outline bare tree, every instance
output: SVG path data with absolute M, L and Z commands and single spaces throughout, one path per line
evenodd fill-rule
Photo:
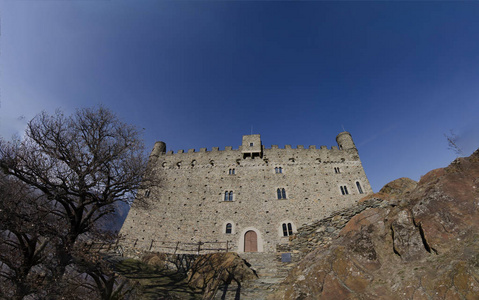
M 56 216 L 64 224 L 58 227 L 57 235 L 61 242 L 57 243 L 56 254 L 58 258 L 58 264 L 54 276 L 60 279 L 71 262 L 74 245 L 79 236 L 92 231 L 99 219 L 112 212 L 114 203 L 118 201 L 131 202 L 141 184 L 146 185 L 150 182 L 147 170 L 147 161 L 142 141 L 137 129 L 120 121 L 112 112 L 103 107 L 93 109 L 78 109 L 74 115 L 68 117 L 58 110 L 53 116 L 43 112 L 30 121 L 23 140 L 14 140 L 10 142 L 0 142 L 0 166 L 6 174 L 13 176 L 40 193 L 50 204 L 49 214 Z
M 46 239 L 42 238 L 42 232 L 45 228 L 42 226 L 36 226 L 38 219 L 42 217 L 42 212 L 37 208 L 36 196 L 24 185 L 15 180 L 0 173 L 0 262 L 0 288 L 0 296 L 21 299 L 35 289 L 35 284 L 28 277 L 32 268 L 41 263 L 43 257 L 42 253 L 48 242 Z M 10 289 L 4 288 L 8 286 L 12 287 Z
M 459 146 L 457 141 L 458 139 L 457 135 L 455 134 L 453 130 L 452 131 L 451 129 L 449 134 L 444 134 L 445 137 L 448 143 L 448 149 L 454 151 L 457 156 L 463 156 L 464 154 L 464 153 L 461 147 Z

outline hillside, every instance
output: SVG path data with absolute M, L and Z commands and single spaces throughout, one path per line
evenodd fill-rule
M 446 168 L 433 170 L 421 178 L 418 183 L 408 179 L 399 179 L 385 186 L 380 192 L 363 199 L 363 203 L 381 203 L 369 206 L 336 229 L 323 226 L 333 222 L 318 222 L 317 228 L 300 229 L 295 239 L 291 240 L 291 245 L 306 243 L 309 251 L 288 276 L 271 299 L 475 299 L 479 299 L 479 195 L 479 149 L 469 157 L 457 159 Z M 341 221 L 341 216 L 337 216 L 337 220 Z

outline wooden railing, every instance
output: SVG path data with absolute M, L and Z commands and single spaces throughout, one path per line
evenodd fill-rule
M 166 253 L 177 254 L 203 254 L 221 252 L 228 252 L 230 246 L 228 241 L 222 242 L 200 242 L 192 243 L 178 242 L 156 241 L 155 240 L 147 241 L 136 239 L 122 239 L 119 244 L 136 249 L 146 250 L 146 251 Z
M 108 251 L 113 251 L 120 252 L 122 255 L 125 248 L 151 252 L 156 252 L 174 254 L 197 254 L 195 255 L 222 252 L 228 252 L 230 249 L 230 241 L 214 242 L 198 242 L 194 243 L 176 242 L 157 241 L 153 240 L 148 241 L 136 239 L 131 239 L 121 238 L 111 243 L 91 241 L 86 244 L 89 251 L 99 252 Z

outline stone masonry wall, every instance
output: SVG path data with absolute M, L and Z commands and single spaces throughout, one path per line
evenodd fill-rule
M 276 244 L 287 244 L 290 237 L 283 237 L 282 224 L 291 223 L 294 231 L 302 225 L 325 217 L 334 211 L 355 205 L 364 195 L 372 192 L 369 182 L 365 174 L 356 149 L 351 138 L 349 149 L 340 144 L 342 149 L 310 146 L 307 150 L 302 146 L 292 147 L 288 145 L 281 149 L 274 145 L 270 148 L 258 147 L 259 135 L 243 137 L 243 143 L 237 151 L 229 147 L 222 151 L 217 148 L 207 151 L 203 147 L 198 153 L 195 150 L 161 153 L 151 161 L 155 171 L 163 180 L 161 185 L 139 193 L 149 193 L 150 207 L 146 210 L 133 205 L 120 233 L 127 239 L 138 239 L 138 247 L 149 247 L 151 240 L 172 242 L 229 241 L 230 250 L 240 252 L 244 251 L 244 237 L 246 232 L 251 230 L 256 232 L 258 240 L 258 252 L 276 252 Z M 286 190 L 286 199 L 277 199 L 277 188 Z M 225 192 L 233 192 L 231 201 L 225 201 Z M 341 143 L 348 144 L 346 133 L 341 133 Z M 226 227 L 228 223 L 232 224 L 232 233 L 226 233 Z M 341 186 L 347 188 L 348 194 L 342 195 Z M 360 184 L 363 194 L 359 192 L 356 182 Z M 281 168 L 282 172 L 277 174 L 275 168 Z
M 298 229 L 294 236 L 291 236 L 288 244 L 281 244 L 277 245 L 277 253 L 290 253 L 294 262 L 298 262 L 311 251 L 319 247 L 327 248 L 331 244 L 333 240 L 337 238 L 340 232 L 349 221 L 356 215 L 369 208 L 382 207 L 386 207 L 390 205 L 388 202 L 381 199 L 373 198 L 351 207 L 339 210 L 324 218 L 305 225 Z

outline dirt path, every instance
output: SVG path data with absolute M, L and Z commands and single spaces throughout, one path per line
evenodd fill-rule
M 124 276 L 134 281 L 137 281 L 141 286 L 141 299 L 153 299 L 157 300 L 162 299 L 181 299 L 192 300 L 201 299 L 202 293 L 191 289 L 184 280 L 184 277 L 176 273 L 172 273 L 171 270 L 160 270 L 136 260 L 130 259 L 126 259 L 118 262 L 115 266 L 117 271 Z

